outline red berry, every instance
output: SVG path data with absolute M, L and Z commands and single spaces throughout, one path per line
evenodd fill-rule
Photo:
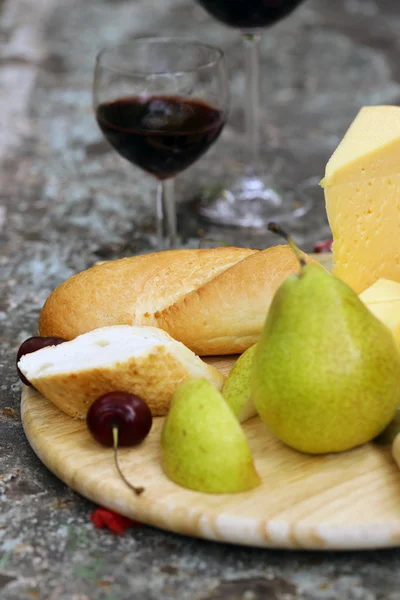
M 87 426 L 94 439 L 104 446 L 114 447 L 113 429 L 118 428 L 118 446 L 133 446 L 141 443 L 149 433 L 152 425 L 152 414 L 147 404 L 139 397 L 129 393 L 121 391 L 113 391 L 105 394 L 96 399 L 90 407 L 86 419 Z
M 315 244 L 314 248 L 314 252 L 317 253 L 328 253 L 332 251 L 332 239 L 327 239 L 329 240 L 320 241 Z
M 17 355 L 16 362 L 18 375 L 21 380 L 25 385 L 33 387 L 32 385 L 21 372 L 17 365 L 19 361 L 22 356 L 36 351 L 49 346 L 55 346 L 60 344 L 66 341 L 65 339 L 57 337 L 47 337 L 33 336 L 24 341 L 19 348 Z

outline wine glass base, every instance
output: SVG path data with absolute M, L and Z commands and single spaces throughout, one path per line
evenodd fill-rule
M 276 220 L 281 223 L 290 222 L 303 216 L 311 209 L 313 202 L 302 186 L 296 187 L 283 182 L 276 185 L 269 181 L 257 176 L 248 176 L 240 179 L 231 188 L 226 188 L 219 186 L 202 190 L 196 206 L 197 213 L 204 219 L 209 222 L 221 225 L 248 228 L 263 228 L 271 221 Z

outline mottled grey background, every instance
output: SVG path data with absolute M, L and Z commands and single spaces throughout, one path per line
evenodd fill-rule
M 264 232 L 227 231 L 205 226 L 197 220 L 190 203 L 201 184 L 221 181 L 230 172 L 240 169 L 242 130 L 241 93 L 243 85 L 241 44 L 238 35 L 214 22 L 190 0 L 0 0 L 0 225 L 1 247 L 0 346 L 0 599 L 5 600 L 131 600 L 180 599 L 307 600 L 400 600 L 400 554 L 398 550 L 358 553 L 326 553 L 267 551 L 220 545 L 185 538 L 146 527 L 129 530 L 121 539 L 93 528 L 87 516 L 92 506 L 53 477 L 34 455 L 24 437 L 19 414 L 20 388 L 13 365 L 18 345 L 35 331 L 39 309 L 49 292 L 66 277 L 100 259 L 149 249 L 154 241 L 154 181 L 122 161 L 104 142 L 91 114 L 91 81 L 94 58 L 101 45 L 129 40 L 138 34 L 189 35 L 225 48 L 230 70 L 233 104 L 230 121 L 217 145 L 196 165 L 178 178 L 179 225 L 184 244 L 196 245 L 199 231 L 237 245 L 277 243 Z M 298 181 L 322 176 L 327 159 L 361 104 L 400 103 L 400 5 L 394 0 L 308 0 L 296 13 L 266 33 L 262 42 L 262 127 L 264 139 L 263 163 Z M 293 226 L 293 234 L 306 250 L 329 235 L 321 193 L 316 187 L 311 190 L 315 201 L 313 213 Z

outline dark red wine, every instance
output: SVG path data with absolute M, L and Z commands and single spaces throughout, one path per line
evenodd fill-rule
M 302 0 L 197 0 L 201 5 L 214 17 L 227 25 L 244 30 L 251 30 L 266 27 L 271 25 L 285 17 L 304 1 Z
M 171 96 L 154 96 L 146 98 L 126 97 L 99 105 L 96 112 L 96 118 L 101 129 L 108 141 L 124 158 L 160 179 L 170 178 L 194 163 L 210 146 L 218 137 L 224 125 L 223 115 L 221 111 L 201 101 Z

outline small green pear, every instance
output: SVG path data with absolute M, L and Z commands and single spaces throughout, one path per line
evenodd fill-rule
M 252 395 L 258 413 L 269 429 L 284 442 L 295 449 L 308 453 L 326 453 L 344 451 L 369 441 L 380 433 L 392 419 L 400 402 L 400 354 L 392 334 L 366 307 L 351 288 L 316 264 L 306 264 L 294 248 L 302 263 L 299 274 L 290 275 L 283 283 L 274 296 L 253 361 L 252 374 Z M 287 237 L 289 243 L 293 246 L 291 238 Z
M 206 493 L 229 493 L 246 491 L 258 486 L 260 482 L 246 437 L 235 416 L 219 392 L 205 379 L 194 379 L 185 381 L 174 393 L 169 412 L 165 420 L 161 437 L 161 461 L 164 472 L 174 482 L 184 487 Z
M 240 422 L 244 422 L 257 414 L 251 395 L 251 371 L 252 363 L 256 348 L 256 343 L 241 355 L 230 372 L 222 390 L 222 395 Z

